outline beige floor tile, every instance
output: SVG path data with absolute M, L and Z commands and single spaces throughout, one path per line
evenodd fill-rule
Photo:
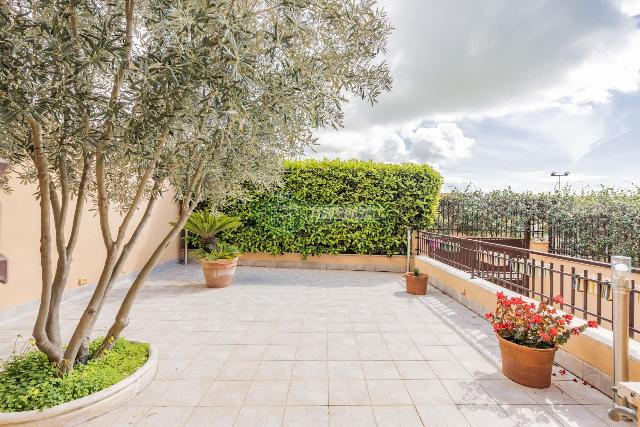
M 191 380 L 175 380 L 170 383 L 165 391 L 154 405 L 161 406 L 197 406 L 213 383 L 213 381 Z
M 329 426 L 329 408 L 326 406 L 287 406 L 284 413 L 284 417 L 282 425 L 287 427 L 291 426 L 300 427 L 306 426 L 311 427 Z
M 149 409 L 149 407 L 143 406 L 132 406 L 111 411 L 84 424 L 89 427 L 103 427 L 124 426 L 130 426 L 134 425 L 144 417 Z
M 238 427 L 279 427 L 282 423 L 285 406 L 245 406 L 241 408 L 234 425 Z
M 433 361 L 442 360 L 450 360 L 453 358 L 452 354 L 448 351 L 446 347 L 442 345 L 430 345 L 422 346 L 422 345 L 418 347 L 424 359 L 428 361 L 435 360 Z
M 329 406 L 330 425 L 333 427 L 335 426 L 340 427 L 370 427 L 376 425 L 375 417 L 371 406 Z
M 404 383 L 400 380 L 367 380 L 367 385 L 372 405 L 409 405 L 413 403 L 405 387 Z
M 588 384 L 586 385 L 578 381 L 559 381 L 555 383 L 560 389 L 571 397 L 577 402 L 581 404 L 603 404 L 608 403 L 612 400 Z
M 373 409 L 377 425 L 387 427 L 419 427 L 423 425 L 417 412 L 414 406 L 374 406 Z
M 171 380 L 179 378 L 181 373 L 192 361 L 188 359 L 159 359 L 157 372 L 155 378 L 158 379 L 167 379 Z
M 360 360 L 360 354 L 358 348 L 355 344 L 336 344 L 329 342 L 328 346 L 328 350 L 327 359 L 331 361 L 332 360 Z
M 304 361 L 296 360 L 293 368 L 292 379 L 297 380 L 328 380 L 328 362 L 324 361 Z
M 585 407 L 580 405 L 545 405 L 542 407 L 564 426 L 571 427 L 603 427 L 607 425 L 604 421 L 591 411 Z M 629 423 L 617 423 L 621 426 L 629 426 Z
M 358 348 L 360 359 L 364 361 L 389 361 L 393 360 L 385 344 L 379 344 L 377 345 L 358 345 Z
M 516 425 L 521 426 L 559 427 L 563 425 L 540 405 L 501 405 L 502 409 L 507 413 Z
M 427 362 L 430 367 L 434 372 L 439 379 L 473 379 L 470 373 L 468 373 L 460 363 L 454 360 L 438 360 L 436 361 L 429 361 Z
M 186 424 L 189 427 L 232 427 L 240 410 L 240 407 L 197 407 L 191 415 Z
M 442 384 L 439 380 L 406 380 L 404 382 L 407 390 L 412 400 L 415 405 L 452 405 L 454 402 Z
M 327 344 L 319 343 L 321 344 L 311 343 L 301 343 L 298 348 L 295 357 L 295 361 L 302 360 L 317 361 L 328 360 L 328 348 Z
M 233 361 L 244 361 L 261 360 L 266 350 L 266 344 L 253 344 L 251 345 L 238 345 L 235 350 L 230 357 Z
M 396 361 L 396 366 L 402 379 L 435 379 L 437 378 L 435 374 L 426 361 Z
M 218 380 L 253 380 L 258 369 L 260 362 L 258 361 L 228 361 L 223 367 L 216 378 Z
M 494 427 L 515 427 L 516 425 L 509 417 L 499 405 L 459 405 L 459 408 L 469 423 L 474 427 L 485 427 L 489 426 Z
M 578 404 L 573 398 L 556 386 L 553 382 L 549 388 L 543 389 L 526 388 L 525 391 L 537 404 L 550 405 L 556 404 L 557 405 L 567 405 Z
M 391 361 L 363 361 L 362 366 L 364 373 L 364 375 L 367 380 L 372 379 L 399 379 L 401 378 L 397 368 L 395 362 Z
M 241 406 L 243 403 L 251 385 L 251 381 L 215 381 L 203 397 L 200 403 L 200 406 Z
M 362 362 L 358 361 L 328 361 L 328 377 L 333 380 L 340 379 L 344 379 L 361 380 L 365 379 L 363 370 L 362 366 Z
M 287 405 L 315 406 L 318 405 L 328 405 L 328 381 L 308 380 L 292 380 L 290 384 L 287 401 Z
M 165 392 L 172 380 L 164 380 L 154 379 L 148 386 L 137 395 L 127 402 L 126 405 L 132 407 L 138 406 L 147 407 L 154 406 L 159 399 Z
M 379 332 L 378 325 L 374 322 L 354 322 L 352 324 L 354 332 L 358 333 L 373 332 Z
M 291 379 L 294 363 L 293 361 L 261 361 L 254 378 L 256 380 L 285 380 L 287 381 Z
M 487 391 L 482 387 L 478 381 L 472 380 L 443 380 L 441 381 L 445 388 L 456 404 L 494 404 L 496 403 Z
M 450 404 L 452 405 L 417 405 L 416 408 L 424 425 L 430 427 L 465 427 L 470 425 L 462 413 L 456 405 Z
M 370 401 L 369 394 L 366 382 L 361 380 L 331 380 L 329 383 L 329 405 L 370 405 Z
M 533 397 L 528 393 L 529 388 L 513 382 L 509 380 L 479 380 L 480 385 L 489 393 L 496 403 L 501 404 L 530 405 L 537 403 Z
M 172 427 L 185 425 L 194 410 L 194 407 L 178 407 L 165 406 L 161 407 L 150 407 L 142 419 L 135 424 L 136 426 L 163 427 Z
M 407 345 L 403 345 L 387 344 L 388 351 L 393 359 L 397 361 L 424 360 L 424 356 L 422 354 L 415 345 L 411 344 Z
M 263 356 L 263 360 L 295 360 L 296 350 L 297 352 L 298 344 L 296 343 L 294 344 L 269 344 Z
M 253 381 L 248 392 L 243 405 L 248 406 L 282 406 L 286 405 L 290 381 Z

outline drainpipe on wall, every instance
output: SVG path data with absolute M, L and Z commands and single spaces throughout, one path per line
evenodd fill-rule
M 0 283 L 7 283 L 8 277 L 8 261 L 6 257 L 0 254 Z M 7 162 L 1 159 L 0 160 L 0 176 L 3 174 L 8 166 Z

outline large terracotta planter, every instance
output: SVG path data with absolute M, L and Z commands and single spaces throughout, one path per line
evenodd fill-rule
M 222 259 L 213 261 L 201 260 L 201 264 L 204 274 L 206 287 L 211 288 L 222 288 L 230 285 L 237 266 L 238 258 L 231 260 Z
M 428 278 L 426 274 L 422 273 L 418 276 L 415 276 L 412 272 L 408 272 L 404 274 L 406 281 L 406 289 L 407 293 L 414 295 L 426 295 Z
M 502 370 L 505 376 L 517 383 L 534 388 L 547 388 L 551 385 L 552 370 L 555 354 L 557 347 L 549 349 L 540 349 L 527 347 L 505 340 L 498 334 L 498 339 L 500 347 L 502 360 Z

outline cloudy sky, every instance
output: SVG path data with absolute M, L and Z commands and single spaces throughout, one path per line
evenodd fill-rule
M 640 0 L 482 0 L 382 0 L 395 29 L 386 56 L 394 79 L 393 91 L 382 96 L 375 106 L 359 102 L 346 105 L 345 129 L 318 133 L 319 145 L 310 156 L 370 159 L 389 162 L 424 162 L 435 166 L 444 175 L 446 187 L 473 184 L 485 189 L 507 187 L 544 191 L 552 189 L 555 181 L 549 176 L 551 171 L 570 171 L 568 182 L 575 188 L 609 186 L 629 187 L 640 182 Z

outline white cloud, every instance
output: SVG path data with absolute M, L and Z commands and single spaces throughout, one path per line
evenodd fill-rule
M 372 109 L 365 103 L 354 103 L 347 112 L 347 125 L 352 128 L 410 120 L 455 120 L 468 117 L 498 116 L 516 112 L 538 111 L 545 108 L 593 102 L 606 102 L 612 91 L 636 91 L 640 82 L 640 34 L 633 19 L 623 13 L 621 4 L 607 0 L 533 0 L 525 3 L 506 0 L 469 1 L 465 0 L 384 0 L 384 4 L 395 27 L 388 51 L 394 82 L 393 91 L 381 97 L 379 105 Z M 624 1 L 627 10 L 633 2 Z
M 603 145 L 615 151 L 615 139 L 631 140 L 640 102 L 640 18 L 640 0 L 531 0 L 523 3 L 510 0 L 380 0 L 394 25 L 387 56 L 394 79 L 393 91 L 382 95 L 375 107 L 357 100 L 346 106 L 344 131 L 320 133 L 316 157 L 360 158 L 391 162 L 414 161 L 426 162 L 439 166 L 447 182 L 452 185 L 471 181 L 494 188 L 506 185 L 542 189 L 551 184 L 548 175 L 552 169 L 571 169 L 573 178 L 585 182 L 620 182 L 620 178 L 610 177 L 609 181 L 592 171 L 593 156 L 598 152 L 599 169 L 611 171 Z M 640 156 L 640 145 L 628 148 Z M 635 133 L 640 138 L 640 125 Z
M 472 138 L 465 137 L 462 130 L 453 123 L 440 123 L 434 127 L 420 127 L 411 132 L 407 136 L 411 143 L 410 154 L 414 160 L 437 164 L 454 162 L 471 156 L 471 149 L 475 142 Z
M 425 162 L 437 166 L 450 164 L 470 156 L 474 140 L 465 136 L 460 128 L 455 123 L 443 122 L 431 127 L 427 126 L 408 123 L 398 129 L 386 126 L 373 126 L 369 129 L 360 131 L 351 131 L 327 132 L 319 135 L 319 145 L 311 156 L 320 157 L 355 158 L 385 162 Z

